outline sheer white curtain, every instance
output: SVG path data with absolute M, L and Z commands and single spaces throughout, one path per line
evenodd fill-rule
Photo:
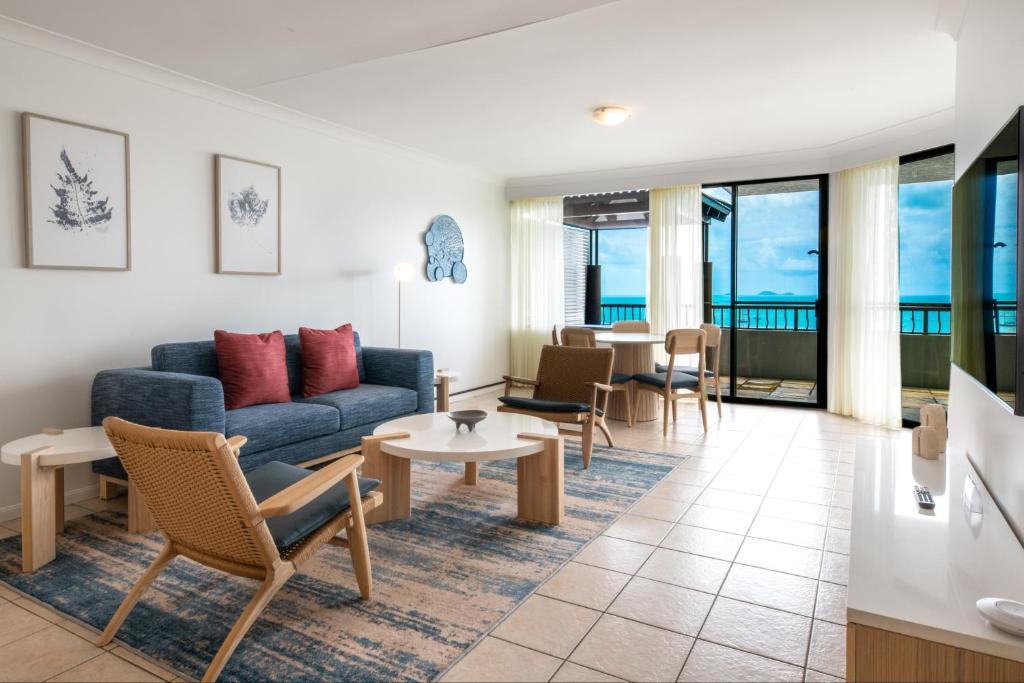
M 828 407 L 831 412 L 854 417 L 865 422 L 891 427 L 901 426 L 901 374 L 900 351 L 898 189 L 899 162 L 896 157 L 838 173 L 838 204 L 832 242 L 836 255 L 835 289 L 830 310 Z
M 649 245 L 648 318 L 654 333 L 664 334 L 673 329 L 698 327 L 703 320 L 703 291 L 702 208 L 700 186 L 695 184 L 651 190 L 648 241 Z M 657 348 L 656 357 L 664 357 L 663 351 Z
M 529 378 L 535 377 L 541 348 L 545 343 L 550 343 L 552 325 L 561 325 L 564 314 L 563 302 L 564 272 L 563 247 L 563 197 L 550 197 L 511 201 L 511 316 L 510 369 L 511 375 Z

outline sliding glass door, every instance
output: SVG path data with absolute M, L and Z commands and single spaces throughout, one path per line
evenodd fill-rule
M 710 263 L 711 287 L 710 313 L 713 321 L 723 327 L 722 368 L 724 397 L 742 401 L 782 403 L 824 407 L 826 379 L 826 238 L 827 176 L 817 176 L 731 184 L 704 188 L 706 196 L 729 208 L 718 215 L 719 220 L 706 218 L 706 260 Z

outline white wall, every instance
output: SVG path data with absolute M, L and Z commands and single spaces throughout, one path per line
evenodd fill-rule
M 215 327 L 238 331 L 296 330 L 298 326 L 331 327 L 351 320 L 367 345 L 392 346 L 396 341 L 396 289 L 391 270 L 399 260 L 421 265 L 425 258 L 421 235 L 434 215 L 447 212 L 461 224 L 466 243 L 467 284 L 429 283 L 420 276 L 403 288 L 403 346 L 433 350 L 436 365 L 456 368 L 464 373 L 456 389 L 497 382 L 508 367 L 508 211 L 500 180 L 136 62 L 0 19 L 0 354 L 0 444 L 50 425 L 67 427 L 88 424 L 90 382 L 98 369 L 148 364 L 150 346 L 163 341 L 211 338 Z M 25 269 L 19 113 L 32 111 L 130 133 L 131 164 L 133 271 L 125 273 Z M 283 275 L 279 277 L 213 274 L 213 156 L 216 152 L 278 164 L 283 168 Z M 18 469 L 0 464 L 0 518 L 16 515 Z M 87 465 L 69 473 L 67 489 L 75 491 L 94 484 Z
M 1016 108 L 1024 104 L 1024 3 L 1019 0 L 972 0 L 968 6 L 958 38 L 955 114 L 956 175 L 960 176 L 1008 120 Z
M 957 178 L 961 175 L 1019 106 L 1024 105 L 1024 39 L 1020 36 L 1024 23 L 1024 3 L 1017 0 L 971 0 L 959 33 L 957 60 L 955 138 Z M 951 374 L 950 403 L 951 446 L 964 451 L 972 458 L 989 488 L 1012 517 L 1018 532 L 1024 523 L 1023 467 L 1020 462 L 1020 445 L 1024 440 L 1024 418 L 1014 416 L 1004 403 L 955 366 Z

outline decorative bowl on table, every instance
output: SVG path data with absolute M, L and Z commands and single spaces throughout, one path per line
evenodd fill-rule
M 448 416 L 456 425 L 457 433 L 463 425 L 467 426 L 469 432 L 473 432 L 476 424 L 487 418 L 487 412 L 482 410 L 461 410 L 448 412 Z

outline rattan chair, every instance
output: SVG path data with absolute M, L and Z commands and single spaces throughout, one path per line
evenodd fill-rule
M 588 468 L 591 460 L 594 428 L 600 429 L 610 447 L 614 447 L 612 437 L 604 422 L 607 400 L 612 388 L 608 384 L 612 372 L 613 349 L 546 345 L 541 352 L 536 380 L 505 376 L 505 395 L 499 398 L 502 404 L 497 411 L 530 415 L 559 424 L 577 424 L 582 426 L 581 432 L 564 432 L 570 435 L 582 436 L 582 456 L 584 469 Z M 512 396 L 511 391 L 514 385 L 532 386 L 534 390 L 531 398 Z
M 624 393 L 627 418 L 627 426 L 633 427 L 633 382 L 631 374 L 617 373 L 613 370 L 609 383 L 613 393 L 618 392 Z M 568 346 L 588 348 L 597 348 L 596 335 L 593 329 L 582 327 L 570 327 L 562 329 L 562 342 L 564 346 Z
M 720 381 L 720 360 L 722 331 L 720 326 L 712 323 L 701 323 L 700 328 L 706 332 L 706 351 L 710 357 L 708 365 L 712 367 L 704 370 L 705 381 L 715 387 L 717 408 L 719 420 L 722 416 L 722 387 Z M 692 366 L 675 367 L 674 372 L 681 372 L 693 375 L 697 375 L 697 368 Z M 659 363 L 655 366 L 658 373 L 667 371 L 667 366 Z
M 203 676 L 204 682 L 216 679 L 240 642 L 271 599 L 304 562 L 325 544 L 348 547 L 361 597 L 369 599 L 373 589 L 364 514 L 381 503 L 383 495 L 373 490 L 380 483 L 369 478 L 359 482 L 356 470 L 364 460 L 361 455 L 349 455 L 315 472 L 277 462 L 270 462 L 244 474 L 237 462 L 237 453 L 246 440 L 243 435 L 226 439 L 217 433 L 172 431 L 141 426 L 111 416 L 103 421 L 104 429 L 131 481 L 138 489 L 167 544 L 122 601 L 97 643 L 102 647 L 108 644 L 145 591 L 169 563 L 179 555 L 233 575 L 261 580 L 258 590 L 232 628 Z M 351 499 L 361 503 L 350 506 Z
M 671 406 L 673 422 L 676 418 L 676 401 L 695 394 L 699 404 L 704 433 L 708 432 L 705 387 L 706 351 L 706 332 L 702 329 L 680 329 L 671 331 L 666 335 L 665 349 L 669 357 L 669 362 L 664 372 L 640 373 L 633 376 L 636 381 L 636 400 L 638 405 L 641 391 L 654 391 L 664 398 L 663 434 L 667 436 L 669 412 Z M 698 372 L 692 375 L 687 373 L 675 371 L 675 356 L 680 355 L 694 355 L 698 355 Z

